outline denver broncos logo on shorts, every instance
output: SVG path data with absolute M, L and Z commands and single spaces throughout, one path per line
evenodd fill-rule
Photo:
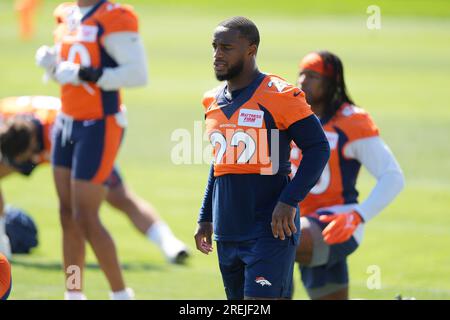
M 264 286 L 268 285 L 266 286 L 272 286 L 272 285 L 268 280 L 263 277 L 257 277 L 255 280 L 255 282 L 259 284 L 264 287 Z

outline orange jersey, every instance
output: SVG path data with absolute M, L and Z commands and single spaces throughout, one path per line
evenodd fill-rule
M 214 173 L 215 177 L 227 174 L 260 174 L 264 175 L 285 174 L 290 173 L 289 152 L 290 139 L 287 130 L 290 125 L 313 114 L 305 99 L 304 94 L 300 89 L 288 83 L 283 79 L 274 75 L 266 75 L 261 73 L 248 87 L 243 89 L 231 101 L 227 96 L 226 87 L 222 86 L 205 94 L 204 99 L 206 131 L 213 146 L 214 164 Z
M 8 299 L 7 298 L 11 289 L 11 266 L 7 259 L 4 255 L 0 253 L 0 300 Z
M 361 164 L 357 160 L 347 158 L 344 153 L 346 146 L 353 141 L 360 139 L 378 136 L 379 131 L 368 113 L 360 108 L 345 103 L 330 120 L 323 125 L 324 130 L 330 145 L 331 152 L 329 161 L 323 172 L 321 177 L 315 186 L 300 204 L 300 211 L 304 216 L 313 213 L 319 209 L 342 204 L 357 203 L 358 193 L 356 189 L 356 183 Z M 294 174 L 301 162 L 301 152 L 294 144 L 291 153 L 292 170 Z
M 112 3 L 108 1 L 101 0 L 87 13 L 82 18 L 78 6 L 74 3 L 65 3 L 57 7 L 54 14 L 58 24 L 54 34 L 55 41 L 61 61 L 68 61 L 79 64 L 85 67 L 102 68 L 107 67 L 112 68 L 117 67 L 117 63 L 106 51 L 103 44 L 104 38 L 111 34 L 119 32 L 138 32 L 138 18 L 130 7 Z M 76 120 L 87 120 L 100 119 L 108 115 L 114 114 L 120 111 L 121 99 L 119 91 L 105 91 L 93 83 L 83 83 L 79 85 L 66 84 L 61 87 L 62 112 L 72 117 Z
M 23 96 L 21 97 L 11 97 L 0 100 L 0 117 L 3 121 L 15 116 L 25 116 L 38 121 L 42 129 L 42 136 L 40 140 L 42 147 L 41 158 L 41 162 L 45 162 L 48 161 L 51 150 L 51 134 L 53 125 L 55 122 L 56 117 L 61 108 L 61 102 L 58 98 L 47 96 Z

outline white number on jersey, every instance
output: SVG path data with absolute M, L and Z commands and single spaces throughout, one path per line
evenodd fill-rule
M 252 157 L 255 153 L 256 149 L 256 144 L 250 135 L 243 131 L 239 131 L 234 133 L 231 139 L 230 143 L 230 147 L 238 147 L 239 143 L 242 142 L 245 144 L 245 148 L 237 159 L 237 163 L 242 164 L 247 163 Z M 227 148 L 227 143 L 226 139 L 222 133 L 218 132 L 213 132 L 210 136 L 211 143 L 214 147 L 219 143 L 219 149 L 217 152 L 215 162 L 220 163 L 225 155 Z
M 78 55 L 80 59 L 80 65 L 84 67 L 88 67 L 91 66 L 91 58 L 89 52 L 86 47 L 82 44 L 78 43 L 74 43 L 70 48 L 67 61 L 74 63 L 75 63 L 76 56 Z

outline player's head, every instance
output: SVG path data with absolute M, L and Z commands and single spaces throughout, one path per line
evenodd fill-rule
M 216 77 L 219 81 L 230 80 L 241 74 L 245 70 L 253 70 L 255 65 L 255 60 L 260 40 L 259 32 L 255 24 L 250 20 L 244 17 L 233 17 L 220 23 L 216 28 L 213 35 L 214 61 L 214 69 Z
M 300 68 L 298 80 L 298 84 L 305 93 L 307 102 L 313 106 L 320 103 L 325 106 L 324 116 L 332 116 L 343 103 L 353 103 L 347 91 L 344 79 L 343 65 L 339 57 L 332 53 L 327 51 L 319 51 L 310 53 L 304 57 L 300 63 Z
M 30 161 L 35 154 L 38 147 L 37 136 L 36 137 L 35 127 L 32 121 L 19 117 L 13 117 L 4 124 L 0 130 L 0 153 L 2 162 L 11 163 L 21 163 Z

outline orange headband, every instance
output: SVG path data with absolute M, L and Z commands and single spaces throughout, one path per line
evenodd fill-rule
M 300 70 L 310 70 L 318 73 L 324 76 L 328 77 L 332 77 L 334 73 L 333 70 L 332 66 L 328 64 L 326 66 L 321 56 L 314 52 L 306 55 L 302 60 L 299 65 Z

